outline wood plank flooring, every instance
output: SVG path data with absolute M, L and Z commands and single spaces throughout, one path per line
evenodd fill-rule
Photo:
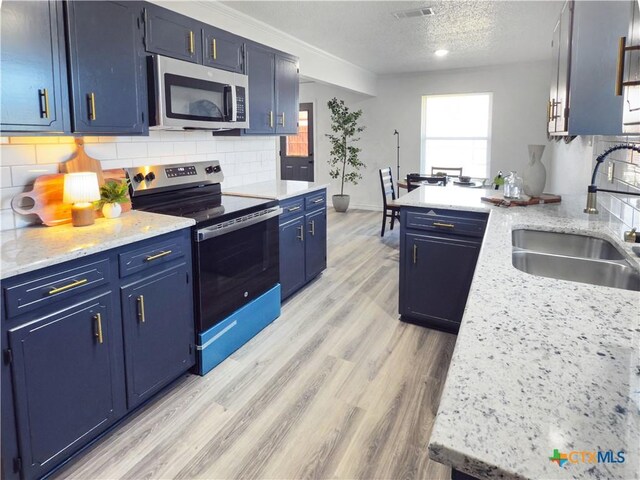
M 143 407 L 138 413 L 57 474 L 54 478 L 99 479 L 258 479 L 449 479 L 449 469 L 428 459 L 427 444 L 456 337 L 398 321 L 398 229 L 379 238 L 380 213 L 352 210 L 345 214 L 329 213 L 328 268 L 319 278 L 283 305 L 282 316 L 207 376 L 185 375 L 158 399 Z

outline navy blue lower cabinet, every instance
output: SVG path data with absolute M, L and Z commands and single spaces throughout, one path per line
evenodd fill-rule
M 306 280 L 305 273 L 305 220 L 304 216 L 299 216 L 280 224 L 279 236 L 280 240 L 280 279 L 282 300 L 286 298 L 304 285 Z
M 305 241 L 305 279 L 307 282 L 311 280 L 324 270 L 326 269 L 327 263 L 326 250 L 327 252 L 327 237 L 326 233 L 327 229 L 326 212 L 326 207 L 305 215 L 306 229 L 307 231 Z
M 195 361 L 194 348 L 194 326 L 191 284 L 188 280 L 186 263 L 181 264 L 156 272 L 121 288 L 127 386 L 127 405 L 130 410 L 194 365 Z
M 430 327 L 457 332 L 463 315 L 482 241 L 482 235 L 486 222 L 486 217 L 470 218 L 466 216 L 455 217 L 453 212 L 440 211 L 437 215 L 424 216 L 426 222 L 413 222 L 416 218 L 420 219 L 421 215 L 403 210 L 401 214 L 400 289 L 399 308 L 402 320 Z M 476 221 L 482 226 L 477 228 Z M 406 226 L 415 226 L 415 230 Z
M 15 416 L 20 454 L 19 465 L 23 478 L 40 477 L 110 426 L 124 412 L 118 407 L 123 391 L 120 377 L 114 369 L 121 344 L 118 340 L 121 331 L 114 323 L 121 321 L 112 308 L 112 292 L 107 292 L 78 304 L 35 319 L 8 332 L 15 405 Z

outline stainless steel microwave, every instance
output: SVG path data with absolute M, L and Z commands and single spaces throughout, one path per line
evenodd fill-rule
M 165 130 L 199 129 L 212 130 L 225 130 L 249 127 L 248 88 L 248 76 L 157 55 L 149 58 L 149 85 L 150 129 Z

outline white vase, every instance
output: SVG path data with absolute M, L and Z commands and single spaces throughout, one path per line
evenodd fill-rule
M 541 161 L 541 159 L 546 145 L 528 145 L 529 160 L 527 166 L 524 171 L 524 194 L 534 197 L 540 196 L 543 193 L 546 181 L 546 170 Z
M 105 203 L 102 208 L 102 213 L 105 218 L 111 219 L 116 218 L 120 216 L 122 211 L 121 205 L 118 203 Z

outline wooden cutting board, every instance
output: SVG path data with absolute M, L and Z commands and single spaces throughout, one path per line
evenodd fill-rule
M 16 213 L 24 215 L 34 214 L 38 216 L 44 225 L 53 226 L 71 222 L 71 205 L 63 203 L 63 196 L 64 174 L 40 175 L 34 182 L 32 191 L 21 193 L 14 196 L 11 202 L 11 207 Z M 32 207 L 26 207 L 23 205 L 33 203 Z
M 100 187 L 104 184 L 104 177 L 100 161 L 88 156 L 84 149 L 84 140 L 81 138 L 75 138 L 76 148 L 76 154 L 69 160 L 60 164 L 60 171 L 63 173 L 90 172 L 95 172 L 98 178 L 98 183 Z
M 495 205 L 506 206 L 524 206 L 544 204 L 559 203 L 561 202 L 561 196 L 550 194 L 543 194 L 538 197 L 532 197 L 528 200 L 523 200 L 505 199 L 502 193 L 487 197 L 482 197 L 481 200 Z

